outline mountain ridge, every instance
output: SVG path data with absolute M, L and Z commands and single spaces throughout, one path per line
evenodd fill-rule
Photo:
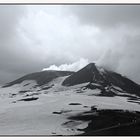
M 131 80 L 126 77 L 125 77 L 118 73 L 111 71 L 109 71 L 101 67 L 101 68 L 95 65 L 95 63 L 91 63 L 89 64 L 77 72 L 68 77 L 63 81 L 62 85 L 67 86 L 72 86 L 77 84 L 81 84 L 85 82 L 94 83 L 100 84 L 103 88 L 110 86 L 111 87 L 113 85 L 119 87 L 125 91 L 126 92 L 132 93 L 135 94 L 140 95 L 140 85 Z
M 2 87 L 8 87 L 13 85 L 16 84 L 23 82 L 25 80 L 35 80 L 39 86 L 43 85 L 58 77 L 71 75 L 71 74 L 75 72 L 69 71 L 59 71 L 49 70 L 47 71 L 36 72 L 34 73 L 28 74 L 20 78 L 18 78 L 18 79 L 8 83 Z
M 76 72 L 68 71 L 59 71 L 51 70 L 38 72 L 29 74 L 22 77 L 18 79 L 8 83 L 2 87 L 7 87 L 11 86 L 15 84 L 18 84 L 26 80 L 34 80 L 37 82 L 37 86 L 41 86 L 44 85 L 57 78 L 60 77 L 68 76 L 62 82 L 62 86 L 69 87 L 67 86 L 72 86 L 85 83 L 88 83 L 86 87 L 86 88 L 95 89 L 100 89 L 102 93 L 108 93 L 108 89 L 110 93 L 112 88 L 114 91 L 114 86 L 118 87 L 122 89 L 122 92 L 134 94 L 140 96 L 140 85 L 139 85 L 133 81 L 124 76 L 121 75 L 121 74 L 105 69 L 102 67 L 96 66 L 96 64 L 94 63 L 89 63 L 88 65 Z

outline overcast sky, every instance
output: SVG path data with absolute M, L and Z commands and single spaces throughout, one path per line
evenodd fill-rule
M 117 6 L 109 5 L 73 5 L 69 6 L 63 5 L 59 5 L 25 6 L 7 6 L 1 5 L 0 8 L 0 84 L 9 82 L 26 74 L 38 71 L 40 71 L 45 68 L 49 69 L 66 70 L 73 70 L 75 71 L 86 65 L 90 62 L 94 62 L 107 68 L 120 73 L 130 78 L 136 82 L 140 82 L 140 44 L 140 5 L 115 5 Z

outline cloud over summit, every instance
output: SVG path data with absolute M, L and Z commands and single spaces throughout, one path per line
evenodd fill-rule
M 43 71 L 50 70 L 66 71 L 77 71 L 84 67 L 89 63 L 88 59 L 85 59 L 81 58 L 80 60 L 70 64 L 63 64 L 59 66 L 53 65 L 49 66 L 48 68 L 44 68 Z

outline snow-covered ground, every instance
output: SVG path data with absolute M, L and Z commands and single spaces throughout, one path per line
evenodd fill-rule
M 89 111 L 94 104 L 98 109 L 120 109 L 134 111 L 140 111 L 140 105 L 136 103 L 128 102 L 128 97 L 121 97 L 117 96 L 113 97 L 109 97 L 95 96 L 99 94 L 99 90 L 89 90 L 91 89 L 86 90 L 82 93 L 77 93 L 77 91 L 83 86 L 87 84 L 87 83 L 71 87 L 65 87 L 61 85 L 62 81 L 67 77 L 62 77 L 54 80 L 48 84 L 43 87 L 53 85 L 52 88 L 45 90 L 41 90 L 41 87 L 33 87 L 36 85 L 35 81 L 24 81 L 23 83 L 15 85 L 10 87 L 4 88 L 0 88 L 0 135 L 73 135 L 82 133 L 83 132 L 76 129 L 80 128 L 84 128 L 88 126 L 89 121 L 77 121 L 73 122 L 68 119 L 69 116 L 77 114 L 84 111 Z M 38 99 L 31 101 L 20 101 L 20 99 L 29 98 L 32 97 L 38 97 Z M 19 93 L 19 91 L 23 91 L 26 90 L 29 91 L 24 93 Z M 42 93 L 40 94 L 32 95 L 33 92 Z M 71 105 L 71 103 L 80 103 L 77 105 Z M 32 96 L 26 96 L 27 94 Z M 13 96 L 10 95 L 17 94 Z M 67 123 L 67 125 L 63 124 Z

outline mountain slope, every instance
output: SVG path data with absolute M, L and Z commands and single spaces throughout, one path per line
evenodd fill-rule
M 72 74 L 75 72 L 65 71 L 53 71 L 49 70 L 51 71 L 45 71 L 33 73 L 26 75 L 16 80 L 6 84 L 7 85 L 2 86 L 4 87 L 8 87 L 13 85 L 18 84 L 26 80 L 35 80 L 39 86 L 43 85 L 58 77 L 67 76 Z
M 92 87 L 94 86 L 90 84 L 94 83 L 99 84 L 102 89 L 106 87 L 116 86 L 120 88 L 126 92 L 134 94 L 140 95 L 140 85 L 139 85 L 131 80 L 117 73 L 110 71 L 106 70 L 102 68 L 97 67 L 94 63 L 90 63 L 85 67 L 77 72 L 72 74 L 72 75 L 65 79 L 63 83 L 61 83 L 65 86 L 71 86 L 79 84 L 88 82 L 90 83 L 89 87 L 95 88 L 97 87 Z
M 51 71 L 47 71 L 30 74 L 20 78 L 6 85 L 5 88 L 0 87 L 0 123 L 1 121 L 0 130 L 0 135 L 45 135 L 47 136 L 54 135 L 58 136 L 63 135 L 67 136 L 70 135 L 100 135 L 104 134 L 109 135 L 117 135 L 121 134 L 126 135 L 130 134 L 139 135 L 140 133 L 140 122 L 139 118 L 140 112 L 140 97 L 136 96 L 135 94 L 139 95 L 139 85 L 135 83 L 127 78 L 115 73 L 96 66 L 93 62 L 84 68 L 77 72 Z
M 63 85 L 67 86 L 71 86 L 79 84 L 88 82 L 92 82 L 95 75 L 96 80 L 99 81 L 101 77 L 94 63 L 91 63 L 87 65 L 87 66 L 75 73 L 70 76 L 65 80 L 64 79 Z

